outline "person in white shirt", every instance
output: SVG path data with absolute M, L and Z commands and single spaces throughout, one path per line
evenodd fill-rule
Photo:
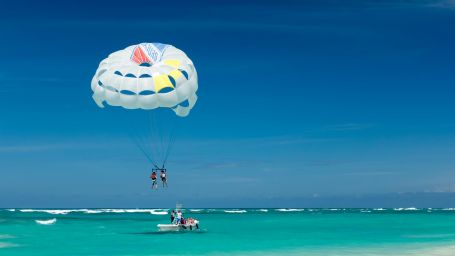
M 163 186 L 163 187 L 167 187 L 168 186 L 167 183 L 166 169 L 162 169 L 160 175 Z
M 182 216 L 182 214 L 180 210 L 178 211 L 177 212 L 177 224 L 181 224 Z

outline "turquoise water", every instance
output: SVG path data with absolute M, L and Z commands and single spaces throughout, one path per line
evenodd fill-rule
M 66 210 L 38 211 L 27 209 L 0 209 L 0 255 L 188 255 L 455 255 L 455 209 L 410 209 L 185 209 L 185 216 L 200 219 L 202 230 L 194 232 L 175 232 L 165 233 L 157 231 L 156 224 L 169 222 L 168 209 L 146 210 L 97 209 L 72 211 Z M 47 220 L 48 224 L 39 224 L 35 220 Z

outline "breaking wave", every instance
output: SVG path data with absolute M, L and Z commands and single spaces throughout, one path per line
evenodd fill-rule
M 291 209 L 282 208 L 280 209 L 275 209 L 275 211 L 284 212 L 300 212 L 305 210 L 303 209 L 297 209 L 289 208 Z
M 151 214 L 156 215 L 166 215 L 169 213 L 166 211 L 159 211 L 154 210 L 150 211 Z
M 103 213 L 103 211 L 99 210 L 89 210 L 85 211 L 85 213 L 90 214 L 94 214 Z
M 163 215 L 168 214 L 167 210 L 159 209 L 67 209 L 63 210 L 45 209 L 21 209 L 20 212 L 26 213 L 30 213 L 35 212 L 52 214 L 57 215 L 65 215 L 71 213 L 81 213 L 90 214 L 111 213 L 148 213 L 152 214 Z
M 327 213 L 346 212 L 353 213 L 357 212 L 362 213 L 376 212 L 374 213 L 385 212 L 393 212 L 397 213 L 402 212 L 428 212 L 455 211 L 455 208 L 422 208 L 410 207 L 406 208 L 401 208 L 268 208 L 246 208 L 242 209 L 222 208 L 206 208 L 208 209 L 201 208 L 189 209 L 191 208 L 182 209 L 184 212 L 196 214 L 225 213 L 265 213 L 269 212 L 282 213 L 303 212 L 312 213 L 319 212 Z M 107 208 L 99 209 L 93 208 L 95 209 L 2 209 L 1 211 L 8 211 L 18 213 L 44 213 L 52 215 L 84 214 L 143 214 L 162 215 L 166 215 L 170 213 L 170 209 L 156 208 L 141 209 L 139 208 L 133 209 Z
M 35 220 L 36 223 L 42 225 L 52 225 L 56 223 L 57 221 L 57 219 L 55 218 L 47 220 Z
M 76 212 L 81 210 L 44 210 L 26 209 L 21 209 L 20 212 L 28 213 L 29 212 L 42 212 L 52 214 L 63 214 L 63 215 L 67 214 L 71 212 Z
M 410 207 L 408 208 L 395 208 L 392 210 L 397 211 L 416 211 L 420 210 L 414 207 Z
M 225 213 L 245 213 L 248 211 L 244 210 L 224 210 Z

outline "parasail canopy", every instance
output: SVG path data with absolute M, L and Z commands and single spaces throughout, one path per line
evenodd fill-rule
M 91 88 L 93 92 L 93 98 L 99 107 L 104 107 L 104 103 L 113 106 L 119 106 L 128 109 L 141 109 L 150 110 L 158 108 L 170 108 L 179 116 L 183 117 L 188 115 L 190 111 L 194 106 L 197 100 L 198 79 L 196 70 L 192 62 L 184 52 L 171 45 L 156 43 L 142 43 L 137 45 L 133 45 L 121 50 L 114 52 L 101 62 L 91 82 Z

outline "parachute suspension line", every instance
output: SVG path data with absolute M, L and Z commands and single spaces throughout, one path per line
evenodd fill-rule
M 163 143 L 162 139 L 163 135 L 163 132 L 160 126 L 160 122 L 158 120 L 157 115 L 154 111 L 149 114 L 150 120 L 150 126 L 149 124 L 150 132 L 150 137 L 151 137 L 150 141 L 152 149 L 155 153 L 155 154 L 157 161 L 157 165 L 161 165 L 161 164 L 163 160 Z
M 158 112 L 152 111 L 148 113 L 148 127 L 150 139 L 149 138 L 150 146 L 150 151 L 154 153 L 153 159 L 157 160 L 156 164 L 164 168 L 170 154 L 171 148 L 175 140 L 174 134 L 175 128 L 175 122 L 176 118 L 167 115 L 163 115 L 158 118 Z
M 165 165 L 167 161 L 172 147 L 175 141 L 175 124 L 171 127 L 171 131 L 169 135 L 169 142 L 168 146 L 166 150 L 165 157 L 163 163 L 163 168 L 165 168 Z
M 168 142 L 165 141 L 166 133 L 170 132 L 164 129 L 166 129 L 165 125 L 168 121 L 169 120 L 164 120 L 161 122 L 157 122 L 160 141 L 161 148 L 160 149 L 160 159 L 162 162 L 161 161 L 162 166 L 164 164 L 164 160 L 166 148 Z
M 149 126 L 146 126 L 147 130 L 146 129 L 145 133 L 137 132 L 137 130 L 133 130 L 134 128 L 130 131 L 131 137 L 138 148 L 150 163 L 157 169 L 159 164 L 156 153 L 155 155 L 154 152 L 154 146 L 150 137 Z
M 152 159 L 154 165 L 156 165 L 156 159 L 150 151 L 148 150 L 147 145 L 148 145 L 147 138 L 139 135 L 138 134 L 137 139 L 139 143 L 139 144 L 143 150 L 149 157 L 151 159 Z
M 131 138 L 137 147 L 143 154 L 149 162 L 155 166 L 157 169 L 158 167 L 155 162 L 152 158 L 147 152 L 146 150 L 141 143 L 140 138 L 135 137 L 130 135 Z
M 148 138 L 148 144 L 152 153 L 157 161 L 159 160 L 158 152 L 156 148 L 154 136 L 155 136 L 155 130 L 153 126 L 153 112 L 148 112 L 147 115 L 147 126 L 146 126 L 148 130 L 147 134 Z M 158 165 L 159 165 L 158 161 L 157 164 Z

